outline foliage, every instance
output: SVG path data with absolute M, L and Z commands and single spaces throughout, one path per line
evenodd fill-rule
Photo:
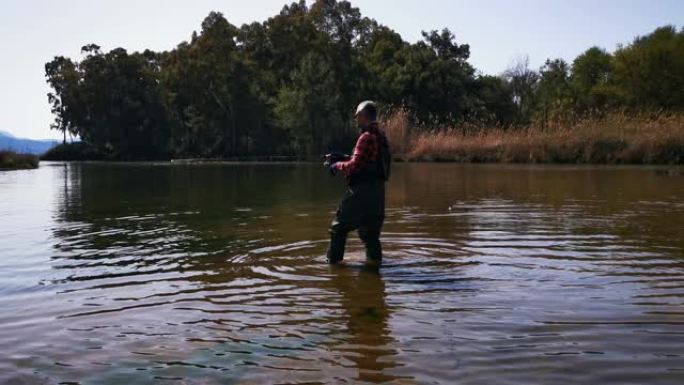
M 63 143 L 53 147 L 49 150 L 40 156 L 40 160 L 55 161 L 61 161 L 72 160 L 76 161 L 95 160 L 116 160 L 112 156 L 112 154 L 107 154 L 100 152 L 93 146 L 87 144 L 81 141 L 77 142 L 71 142 Z
M 221 13 L 211 12 L 190 39 L 167 52 L 128 52 L 120 47 L 104 53 L 95 43 L 83 47 L 80 61 L 58 56 L 44 66 L 51 91 L 47 97 L 56 120 L 50 128 L 78 137 L 88 149 L 61 153 L 110 159 L 141 159 L 246 157 L 277 154 L 305 156 L 350 146 L 354 136 L 352 110 L 360 100 L 373 99 L 381 102 L 387 112 L 398 108 L 412 124 L 412 130 L 459 125 L 478 125 L 508 129 L 536 122 L 543 128 L 570 122 L 610 109 L 653 110 L 681 110 L 684 106 L 684 32 L 665 26 L 612 54 L 593 46 L 570 63 L 552 58 L 538 71 L 529 68 L 528 59 L 521 59 L 500 76 L 481 76 L 469 62 L 470 45 L 460 43 L 449 29 L 423 31 L 422 40 L 411 44 L 394 31 L 365 16 L 347 1 L 317 0 L 310 6 L 303 0 L 284 6 L 278 14 L 263 22 L 234 26 Z
M 38 157 L 33 154 L 22 154 L 16 153 L 12 151 L 0 151 L 0 170 L 28 169 L 33 169 L 38 167 L 39 161 Z
M 555 122 L 564 122 L 570 119 L 568 115 L 575 111 L 572 109 L 573 99 L 570 84 L 570 66 L 562 59 L 549 60 L 544 63 L 539 72 L 539 81 L 536 92 L 537 100 L 536 112 L 535 117 L 544 124 L 550 121 Z
M 516 113 L 515 123 L 522 124 L 529 122 L 530 118 L 534 113 L 536 98 L 536 89 L 539 78 L 538 73 L 529 68 L 529 57 L 520 58 L 508 69 L 503 73 L 503 77 L 510 86 L 513 96 L 513 101 L 515 105 Z
M 613 68 L 613 84 L 618 90 L 618 95 L 622 96 L 626 105 L 635 108 L 675 109 L 681 110 L 684 106 L 684 28 L 678 32 L 672 25 L 656 29 L 653 33 L 646 36 L 638 37 L 631 45 L 618 49 L 614 55 Z
M 577 112 L 587 112 L 592 109 L 599 110 L 604 110 L 609 107 L 608 102 L 612 99 L 616 99 L 611 94 L 609 83 L 612 71 L 612 56 L 604 50 L 598 47 L 592 47 L 580 55 L 573 61 L 572 68 L 571 86 L 576 105 Z

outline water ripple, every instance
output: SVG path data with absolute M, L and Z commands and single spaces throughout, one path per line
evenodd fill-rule
M 388 211 L 383 237 L 385 260 L 380 274 L 363 268 L 363 245 L 350 235 L 344 266 L 325 265 L 326 230 L 339 190 L 322 190 L 318 172 L 301 165 L 287 168 L 280 183 L 272 169 L 230 166 L 189 168 L 148 165 L 105 166 L 53 164 L 3 186 L 0 196 L 15 202 L 0 205 L 0 212 L 14 224 L 1 227 L 7 240 L 0 244 L 0 307 L 10 310 L 1 315 L 0 345 L 7 354 L 0 361 L 0 383 L 247 383 L 251 384 L 358 383 L 422 384 L 427 383 L 528 383 L 680 384 L 684 367 L 684 289 L 682 184 L 668 180 L 657 189 L 629 190 L 629 179 L 617 179 L 622 170 L 596 170 L 598 177 L 580 170 L 508 169 L 478 168 L 479 176 L 473 179 L 470 168 L 415 165 L 398 166 L 398 175 L 388 187 Z M 42 195 L 54 201 L 21 200 L 25 186 L 47 180 L 56 190 Z M 268 181 L 280 195 L 248 194 Z M 30 201 L 42 208 L 42 217 L 25 221 Z M 637 169 L 633 173 L 647 182 L 651 175 Z M 292 191 L 291 180 L 299 181 L 300 190 Z M 606 180 L 612 181 L 611 188 L 597 188 Z M 175 189 L 160 188 L 174 182 Z M 617 185 L 623 195 L 612 194 Z

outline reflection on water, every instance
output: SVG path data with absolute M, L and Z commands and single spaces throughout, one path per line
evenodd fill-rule
M 388 189 L 387 219 L 383 239 L 387 262 L 380 273 L 362 270 L 363 245 L 351 239 L 346 267 L 328 267 L 324 262 L 328 224 L 341 194 L 341 180 L 332 180 L 315 165 L 264 165 L 74 164 L 46 163 L 37 170 L 0 173 L 0 349 L 0 383 L 169 383 L 230 384 L 359 383 L 513 383 L 681 384 L 684 380 L 684 178 L 661 176 L 652 168 L 412 164 L 398 165 Z
M 397 378 L 386 374 L 392 368 L 397 366 L 392 356 L 398 354 L 392 347 L 393 340 L 390 336 L 388 321 L 390 312 L 385 301 L 385 285 L 381 275 L 377 272 L 360 269 L 358 274 L 352 274 L 348 268 L 333 267 L 334 272 L 331 277 L 331 281 L 335 290 L 341 294 L 340 302 L 345 314 L 348 337 L 340 341 L 336 341 L 331 348 L 341 352 L 341 358 L 348 360 L 358 369 L 358 376 L 357 380 L 377 383 L 384 382 Z

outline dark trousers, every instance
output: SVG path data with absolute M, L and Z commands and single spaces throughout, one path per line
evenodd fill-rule
M 384 181 L 376 181 L 363 183 L 348 187 L 343 200 L 337 210 L 336 215 L 330 227 L 331 240 L 327 255 L 328 262 L 332 264 L 342 261 L 344 253 L 347 235 L 350 231 L 358 230 L 358 234 L 365 246 L 367 262 L 379 265 L 382 260 L 382 250 L 379 238 L 384 219 L 385 193 L 385 186 Z

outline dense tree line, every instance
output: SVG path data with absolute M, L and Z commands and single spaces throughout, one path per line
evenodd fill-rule
M 307 7 L 304 0 L 284 6 L 279 14 L 263 22 L 236 27 L 218 12 L 210 13 L 189 40 L 166 52 L 128 52 L 121 47 L 104 53 L 95 43 L 83 47 L 81 61 L 59 56 L 45 65 L 47 79 L 53 91 L 48 95 L 55 121 L 51 128 L 80 137 L 90 149 L 112 158 L 131 159 L 182 157 L 240 157 L 271 154 L 314 155 L 339 146 L 347 147 L 354 133 L 350 110 L 362 99 L 379 100 L 385 108 L 404 108 L 425 127 L 446 127 L 460 123 L 504 127 L 567 120 L 616 108 L 682 110 L 684 103 L 684 31 L 665 26 L 611 53 L 594 46 L 570 62 L 550 58 L 540 70 L 532 70 L 523 59 L 500 76 L 481 75 L 469 62 L 469 45 L 459 44 L 450 30 L 423 32 L 423 41 L 407 43 L 395 31 L 364 16 L 347 1 L 320 0 Z

